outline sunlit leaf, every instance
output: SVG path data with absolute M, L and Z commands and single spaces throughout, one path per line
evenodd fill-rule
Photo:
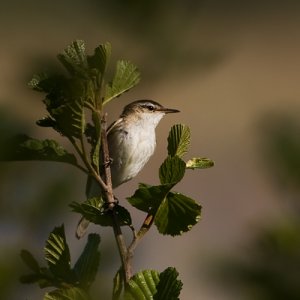
M 178 157 L 182 157 L 183 155 L 187 153 L 189 145 L 190 145 L 190 130 L 188 126 L 181 124 L 177 124 L 173 126 L 172 125 L 168 138 L 168 155 L 173 156 L 177 155 Z
M 210 159 L 206 158 L 192 158 L 186 162 L 186 168 L 189 169 L 202 169 L 209 168 L 214 166 L 214 161 Z
M 94 55 L 90 56 L 87 57 L 88 63 L 90 68 L 94 68 L 96 69 L 103 75 L 105 72 L 109 63 L 111 55 L 111 45 L 109 42 L 105 42 L 107 43 L 102 44 L 95 48 Z
M 165 235 L 172 235 L 170 236 L 180 235 L 184 232 L 188 231 L 199 221 L 201 214 L 201 206 L 192 199 L 184 195 L 177 193 L 169 192 L 159 207 L 154 220 L 159 232 Z
M 153 300 L 179 300 L 180 291 L 181 291 L 183 283 L 178 279 L 177 278 L 179 274 L 178 273 L 176 269 L 170 267 L 166 269 L 166 270 L 159 274 L 159 282 L 157 286 L 157 292 L 154 296 Z
M 168 156 L 160 167 L 159 170 L 159 176 L 161 184 L 174 184 L 174 185 L 180 181 L 183 177 L 185 173 L 186 165 L 184 161 L 182 160 L 177 156 Z
M 104 104 L 108 103 L 108 102 L 134 87 L 136 85 L 137 85 L 140 80 L 140 73 L 135 65 L 128 61 L 122 60 L 121 60 L 117 62 L 116 71 L 113 79 L 111 83 L 112 84 L 107 85 L 106 88 L 105 95 L 103 103 Z
M 69 72 L 72 75 L 82 75 L 86 72 L 87 68 L 87 60 L 85 52 L 85 46 L 84 41 L 80 40 L 76 40 L 70 44 L 62 53 L 57 56 L 60 61 Z
M 97 272 L 100 260 L 100 253 L 98 249 L 100 241 L 99 235 L 95 234 L 91 234 L 88 236 L 88 240 L 84 250 L 77 261 L 74 267 L 74 270 L 80 283 L 80 286 L 85 288 L 89 287 L 94 280 Z
M 147 270 L 136 273 L 133 277 L 132 277 L 126 286 L 125 291 L 124 299 L 127 300 L 153 299 L 153 295 L 156 293 L 156 287 L 159 281 L 159 274 L 157 271 L 153 270 Z

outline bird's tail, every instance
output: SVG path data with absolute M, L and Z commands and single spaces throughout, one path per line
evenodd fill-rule
M 86 195 L 87 199 L 101 195 L 101 189 L 97 183 L 93 178 L 89 176 L 87 181 L 86 190 Z M 75 234 L 78 239 L 82 238 L 85 234 L 89 225 L 90 222 L 86 219 L 83 216 L 78 223 Z
M 83 217 L 82 217 L 79 222 L 77 226 L 76 232 L 75 234 L 78 239 L 82 238 L 85 234 L 89 225 L 90 222 L 86 219 Z

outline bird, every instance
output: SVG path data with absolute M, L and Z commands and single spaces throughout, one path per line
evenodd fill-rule
M 125 106 L 119 118 L 108 127 L 107 132 L 107 137 L 110 161 L 112 184 L 113 189 L 130 180 L 136 176 L 143 168 L 153 154 L 156 147 L 156 136 L 155 129 L 163 117 L 167 114 L 180 112 L 176 109 L 167 108 L 152 100 L 137 100 Z M 82 218 L 77 225 L 76 236 L 79 239 L 84 235 L 89 224 L 88 219 Z M 101 195 L 101 187 L 93 180 L 87 193 L 88 198 Z

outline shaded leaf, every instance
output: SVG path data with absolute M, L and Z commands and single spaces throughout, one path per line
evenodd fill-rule
M 200 169 L 209 168 L 214 166 L 214 161 L 210 159 L 206 158 L 192 158 L 186 162 L 186 168 L 189 169 Z
M 75 272 L 80 283 L 80 286 L 85 288 L 89 287 L 94 280 L 97 272 L 100 261 L 100 253 L 98 249 L 99 247 L 100 239 L 99 235 L 95 234 L 91 234 L 88 236 L 88 240 L 84 250 L 77 261 L 73 269 Z
M 31 253 L 28 251 L 23 249 L 22 251 L 21 249 L 21 254 L 20 254 L 23 261 L 30 269 L 36 273 L 39 273 L 40 271 L 40 267 L 38 263 Z
M 181 291 L 183 283 L 178 279 L 177 278 L 179 274 L 178 273 L 176 269 L 174 268 L 169 267 L 159 275 L 159 282 L 157 286 L 157 292 L 154 296 L 153 300 L 179 300 L 180 291 Z
M 168 156 L 160 167 L 159 170 L 159 176 L 161 184 L 174 184 L 174 185 L 180 181 L 183 177 L 185 173 L 186 165 L 184 161 L 182 160 L 177 156 Z
M 102 226 L 113 226 L 112 211 L 108 210 L 103 199 L 98 197 L 93 197 L 80 204 L 76 202 L 72 202 L 70 205 L 73 211 L 81 214 L 85 218 L 94 224 L 98 224 Z M 131 226 L 132 222 L 130 214 L 125 208 L 119 205 L 115 205 L 114 209 L 118 217 L 119 222 L 121 226 Z
M 108 103 L 108 102 L 134 87 L 136 85 L 137 85 L 140 80 L 140 73 L 135 65 L 128 61 L 123 60 L 119 60 L 117 63 L 116 70 L 114 77 L 111 84 L 107 85 L 106 88 L 105 95 L 103 103 L 104 104 Z
M 50 234 L 45 246 L 44 250 L 45 254 L 45 258 L 48 264 L 50 270 L 57 278 L 63 278 L 67 282 L 72 280 L 72 274 L 70 264 L 70 255 L 69 248 L 66 241 L 64 229 L 63 225 L 55 228 Z
M 39 287 L 42 288 L 53 286 L 56 286 L 57 282 L 51 275 L 46 274 L 46 268 L 44 272 L 42 270 L 44 269 L 41 269 L 41 272 L 37 273 L 28 274 L 26 275 L 22 275 L 20 278 L 20 282 L 24 284 L 29 284 L 38 283 Z
M 181 124 L 175 124 L 177 125 L 172 126 L 168 138 L 168 155 L 173 156 L 177 155 L 178 157 L 182 157 L 183 155 L 187 153 L 189 145 L 190 145 L 190 130 L 188 126 Z
M 44 300 L 86 300 L 90 299 L 90 298 L 86 292 L 84 290 L 77 287 L 68 287 L 70 288 L 65 288 L 57 289 L 48 293 L 46 293 L 43 299 Z
M 199 221 L 201 214 L 201 206 L 192 199 L 188 197 L 178 193 L 169 192 L 159 207 L 154 220 L 159 232 L 165 235 L 172 235 L 170 236 L 180 235 L 184 232 L 188 231 Z
M 159 274 L 157 271 L 153 270 L 147 270 L 136 273 L 133 277 L 132 277 L 126 286 L 125 290 L 124 299 L 127 300 L 153 299 L 153 296 L 156 292 L 156 287 L 159 281 Z
M 73 165 L 78 166 L 76 158 L 74 155 L 68 152 L 60 145 L 56 141 L 47 139 L 45 140 L 39 140 L 29 137 L 25 135 L 19 135 L 6 142 L 7 150 L 8 150 L 0 160 L 13 161 L 35 160 L 48 161 L 65 162 Z
M 57 74 L 51 75 L 43 73 L 34 76 L 34 77 L 29 84 L 35 90 L 45 93 L 46 97 L 43 101 L 50 116 L 46 118 L 47 122 L 43 119 L 36 123 L 41 126 L 52 125 L 53 128 L 60 133 L 66 136 L 73 136 L 78 137 L 85 128 L 84 107 L 91 103 L 95 97 L 91 82 L 89 78 L 72 77 L 68 79 L 66 76 Z
M 174 185 L 168 185 L 152 186 L 144 184 L 139 184 L 139 187 L 135 192 L 133 196 L 127 198 L 130 204 L 138 209 L 148 213 L 148 212 L 152 211 L 151 212 L 155 213 L 158 208 L 159 207 L 169 191 L 172 187 Z
M 123 289 L 123 275 L 122 266 L 117 272 L 115 276 L 114 275 L 113 284 L 113 295 L 112 299 L 115 300 L 119 300 Z

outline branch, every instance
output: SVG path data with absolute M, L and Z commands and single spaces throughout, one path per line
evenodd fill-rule
M 137 234 L 135 234 L 133 239 L 129 247 L 128 246 L 127 260 L 127 264 L 131 265 L 131 263 L 133 256 L 135 250 L 138 244 L 147 232 L 148 232 L 152 225 L 154 220 L 154 215 L 150 213 L 148 213 L 140 229 Z
M 92 166 L 88 159 L 86 152 L 84 143 L 83 138 L 81 135 L 80 142 L 82 150 L 82 152 L 76 142 L 72 137 L 68 137 L 70 141 L 74 147 L 77 153 L 78 153 L 87 169 L 93 176 L 105 192 L 107 190 L 107 186 L 101 177 L 95 170 Z
M 110 160 L 108 144 L 107 138 L 106 123 L 107 114 L 103 114 L 101 121 L 101 129 L 102 147 L 102 151 L 104 166 L 105 179 L 107 188 L 106 193 L 108 205 L 111 210 L 112 214 L 113 224 L 114 233 L 119 252 L 121 258 L 122 266 L 124 274 L 125 283 L 129 281 L 132 276 L 132 268 L 130 262 L 127 258 L 128 256 L 128 252 L 124 237 L 121 228 L 115 208 L 115 201 L 113 191 L 110 164 Z

